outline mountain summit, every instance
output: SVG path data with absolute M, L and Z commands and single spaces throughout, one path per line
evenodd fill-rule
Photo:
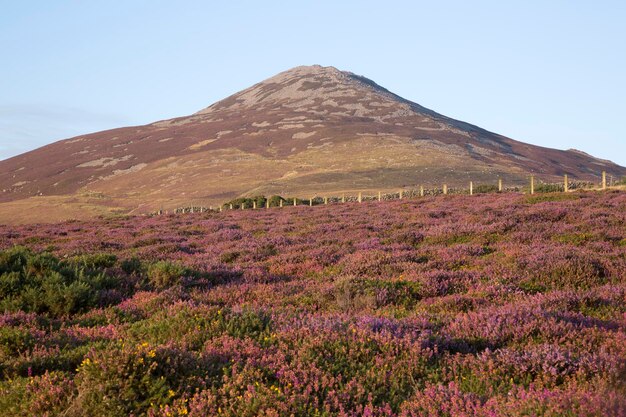
M 140 126 L 115 129 L 64 140 L 0 162 L 0 221 L 56 220 L 71 217 L 86 217 L 113 211 L 137 213 L 189 203 L 216 205 L 238 196 L 268 194 L 308 197 L 314 194 L 328 194 L 364 190 L 384 190 L 419 184 L 465 184 L 470 180 L 477 182 L 494 182 L 500 176 L 508 183 L 524 183 L 531 172 L 548 181 L 567 173 L 573 179 L 597 181 L 602 170 L 616 176 L 626 175 L 625 168 L 574 150 L 564 151 L 529 145 L 444 116 L 394 94 L 367 78 L 334 68 L 314 65 L 290 69 L 220 101 L 192 115 Z

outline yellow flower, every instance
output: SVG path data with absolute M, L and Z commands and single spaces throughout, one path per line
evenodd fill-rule
M 170 389 L 169 391 L 168 389 L 168 397 L 172 397 L 176 394 L 175 393 L 174 391 Z
M 89 358 L 85 358 L 81 363 L 80 367 L 79 366 L 76 370 L 77 371 L 79 371 L 80 368 L 81 367 L 89 366 L 92 362 Z

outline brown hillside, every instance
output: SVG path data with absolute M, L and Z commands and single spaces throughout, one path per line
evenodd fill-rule
M 264 194 L 308 196 L 312 194 L 364 190 L 390 189 L 417 184 L 465 184 L 470 179 L 478 182 L 493 181 L 500 176 L 510 183 L 522 183 L 530 172 L 548 181 L 566 173 L 573 179 L 598 181 L 601 170 L 620 177 L 626 175 L 625 168 L 574 150 L 563 151 L 525 144 L 441 115 L 393 94 L 366 78 L 330 67 L 306 66 L 286 71 L 216 103 L 192 115 L 140 126 L 115 129 L 63 140 L 13 158 L 0 162 L 0 222 L 45 221 L 118 212 L 140 213 L 187 203 L 218 204 L 238 196 Z

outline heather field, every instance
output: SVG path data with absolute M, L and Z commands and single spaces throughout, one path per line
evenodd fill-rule
M 517 194 L 433 197 L 386 202 L 370 202 L 147 217 L 133 217 L 33 226 L 0 226 L 0 416 L 386 416 L 419 417 L 442 416 L 626 416 L 626 193 L 617 191 L 528 195 Z

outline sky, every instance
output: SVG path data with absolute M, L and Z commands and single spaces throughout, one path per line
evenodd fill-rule
M 74 1 L 0 0 L 0 160 L 64 138 L 101 130 L 188 115 L 272 75 L 298 65 L 330 65 L 365 76 L 401 96 L 443 114 L 525 142 L 562 149 L 575 148 L 626 166 L 626 1 L 500 1 L 305 1 L 209 1 L 111 0 L 99 2 Z

